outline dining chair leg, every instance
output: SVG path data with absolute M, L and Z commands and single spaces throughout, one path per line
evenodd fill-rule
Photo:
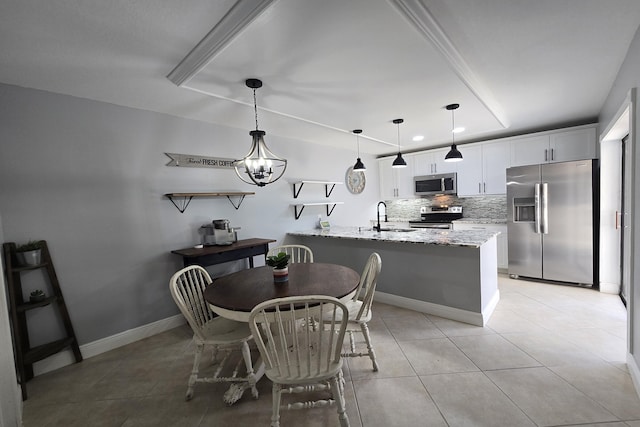
M 196 383 L 199 371 L 199 367 L 202 355 L 204 348 L 204 344 L 200 343 L 196 344 L 196 348 L 195 352 L 194 361 L 191 374 L 189 378 L 188 385 L 187 394 L 186 392 L 185 400 L 189 400 L 193 397 L 194 393 L 194 387 Z
M 273 383 L 272 390 L 272 410 L 271 427 L 280 427 L 280 421 L 279 423 L 280 416 L 281 392 L 282 388 L 279 384 Z
M 334 391 L 337 396 L 333 396 L 337 406 L 337 412 L 341 427 L 348 427 L 350 426 L 347 414 L 346 413 L 346 407 L 344 395 L 344 391 L 340 384 L 339 374 L 330 379 L 331 385 L 331 390 Z
M 366 322 L 362 322 L 360 326 L 366 342 L 368 353 L 373 365 L 373 371 L 376 372 L 378 371 L 378 366 L 373 346 L 371 340 L 368 327 Z
M 254 373 L 251 356 L 250 349 L 248 344 L 245 340 L 242 344 L 242 353 L 247 373 L 247 379 L 251 388 L 252 396 L 256 399 L 258 399 L 259 395 L 256 385 L 257 382 L 255 373 Z

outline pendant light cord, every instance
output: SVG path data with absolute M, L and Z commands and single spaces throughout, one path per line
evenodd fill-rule
M 451 110 L 452 114 L 452 145 L 455 145 L 455 120 L 454 109 Z
M 256 97 L 256 90 L 254 87 L 253 91 L 254 107 L 255 122 L 256 124 L 256 130 L 258 130 L 259 129 L 258 124 L 257 104 Z
M 397 126 L 397 143 L 398 151 L 400 154 L 400 148 L 399 144 L 400 140 L 400 123 L 398 123 Z

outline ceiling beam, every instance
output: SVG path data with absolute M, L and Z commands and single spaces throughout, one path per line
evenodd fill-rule
M 422 0 L 388 0 L 400 13 L 429 42 L 439 51 L 462 81 L 476 97 L 505 129 L 509 127 L 510 123 L 501 106 L 488 88 L 476 75 L 425 5 Z
M 214 59 L 216 55 L 222 51 L 256 19 L 278 0 L 238 0 L 227 13 L 214 27 L 181 61 L 166 77 L 178 86 L 182 86 Z

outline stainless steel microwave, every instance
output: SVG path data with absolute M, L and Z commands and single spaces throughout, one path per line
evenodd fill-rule
M 448 173 L 446 174 L 440 174 L 414 177 L 414 191 L 415 195 L 423 196 L 427 195 L 450 194 L 457 194 L 457 177 L 456 173 Z

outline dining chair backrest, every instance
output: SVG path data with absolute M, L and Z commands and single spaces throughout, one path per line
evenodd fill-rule
M 170 280 L 170 286 L 171 294 L 175 302 L 193 330 L 194 334 L 202 340 L 206 340 L 206 336 L 203 330 L 204 325 L 213 319 L 214 314 L 204 299 L 204 290 L 212 281 L 211 277 L 203 267 L 194 265 L 183 268 L 175 273 Z
M 291 256 L 289 263 L 310 263 L 314 262 L 313 258 L 313 254 L 312 250 L 308 247 L 303 245 L 293 245 L 283 245 L 273 248 L 268 251 L 267 256 L 272 256 L 276 255 L 281 252 L 285 252 Z
M 333 370 L 333 375 L 340 361 L 342 346 L 347 324 L 348 314 L 346 306 L 337 299 L 329 296 L 312 295 L 281 298 L 266 301 L 256 306 L 252 311 L 249 318 L 249 325 L 253 336 L 266 367 L 266 375 L 274 382 L 283 381 L 287 383 L 305 382 L 322 377 Z M 325 323 L 325 328 L 319 327 L 314 320 L 325 317 L 331 315 L 331 321 Z
M 370 255 L 361 275 L 357 290 L 352 300 L 354 301 L 361 301 L 362 303 L 358 312 L 354 320 L 359 320 L 369 315 L 377 283 L 377 280 L 381 270 L 381 258 L 379 254 L 374 252 Z

